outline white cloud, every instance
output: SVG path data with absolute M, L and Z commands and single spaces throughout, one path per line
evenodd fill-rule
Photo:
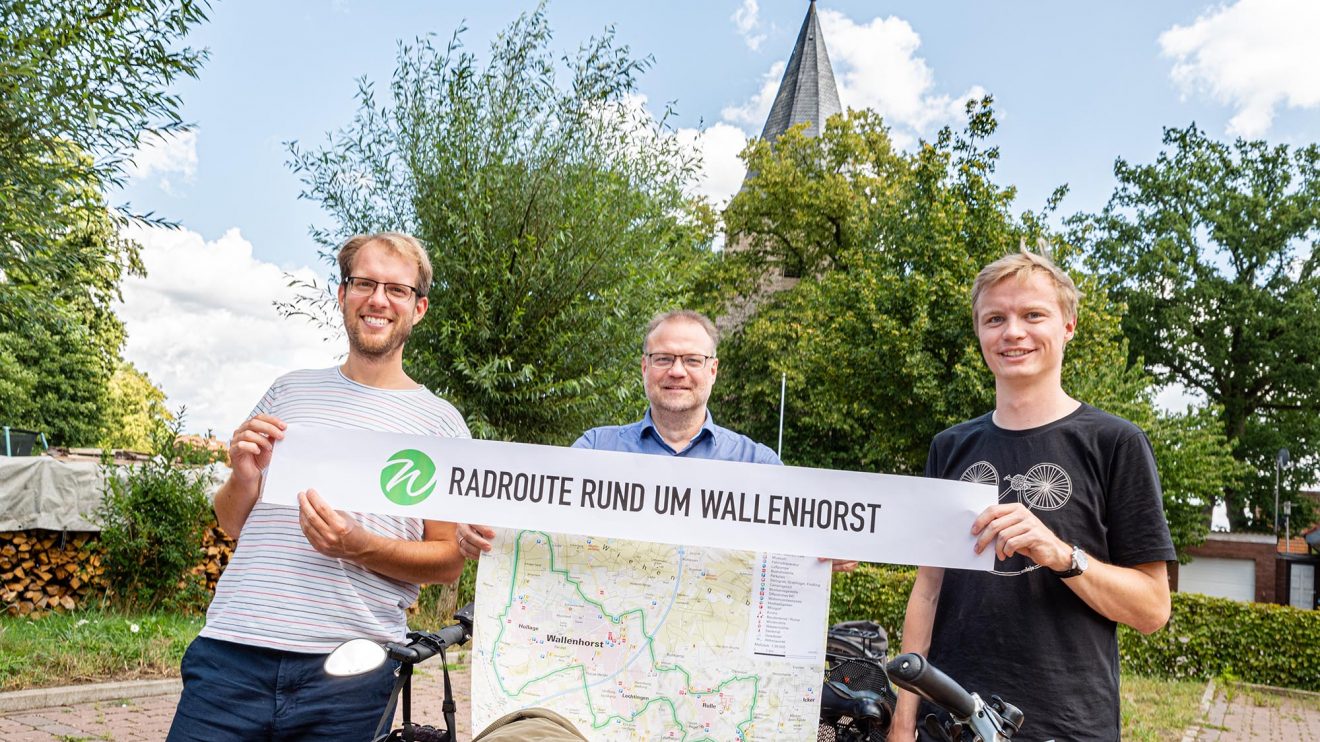
M 197 135 L 195 131 L 183 131 L 159 135 L 154 133 L 146 134 L 139 140 L 138 147 L 126 169 L 127 176 L 136 179 L 145 179 L 157 173 L 164 175 L 175 173 L 180 174 L 188 181 L 195 175 L 198 162 L 197 149 Z M 161 186 L 168 191 L 169 183 L 168 179 L 162 177 Z
M 209 243 L 197 232 L 134 227 L 124 233 L 141 244 L 147 278 L 127 278 L 123 285 L 123 302 L 115 308 L 128 333 L 124 356 L 166 391 L 171 409 L 187 405 L 187 431 L 211 430 L 226 437 L 249 413 L 271 382 L 280 374 L 297 369 L 335 365 L 345 346 L 341 339 L 324 340 L 325 332 L 300 320 L 280 318 L 271 302 L 293 298 L 283 269 L 253 257 L 253 247 L 235 228 Z M 292 272 L 297 278 L 325 283 L 322 272 L 305 267 Z
M 628 144 L 640 152 L 657 137 L 675 137 L 680 146 L 701 158 L 701 169 L 690 195 L 703 196 L 721 208 L 740 187 L 745 170 L 738 155 L 746 143 L 746 135 L 737 127 L 724 123 L 718 123 L 704 130 L 685 128 L 672 131 L 658 127 L 656 119 L 648 110 L 648 97 L 641 94 L 630 94 L 611 106 L 597 110 L 596 115 L 621 126 L 627 134 Z
M 983 97 L 985 90 L 976 85 L 956 96 L 935 93 L 935 75 L 925 60 L 917 54 L 921 44 L 920 36 L 907 21 L 897 17 L 879 18 L 860 24 L 837 11 L 821 10 L 819 18 L 835 72 L 841 100 L 845 106 L 857 109 L 871 108 L 879 112 L 894 132 L 896 142 L 902 145 L 912 143 L 911 137 L 929 135 L 942 126 L 962 121 L 964 105 L 968 99 Z
M 908 22 L 897 17 L 877 18 L 859 24 L 836 10 L 820 10 L 819 17 L 842 104 L 855 109 L 872 108 L 881 114 L 890 127 L 896 144 L 901 147 L 912 146 L 918 137 L 929 136 L 941 126 L 962 121 L 964 104 L 970 98 L 979 98 L 986 93 L 980 86 L 972 86 L 960 95 L 936 94 L 935 74 L 924 59 L 917 55 L 922 40 Z M 742 104 L 723 108 L 722 117 L 727 122 L 758 133 L 768 115 L 787 63 L 781 59 L 766 73 L 756 94 Z
M 1216 8 L 1188 26 L 1173 26 L 1158 37 L 1162 54 L 1175 60 L 1170 76 L 1185 96 L 1204 92 L 1217 102 L 1237 109 L 1226 130 L 1232 135 L 1258 138 L 1269 130 L 1278 107 L 1320 108 L 1320 44 L 1316 44 L 1315 33 L 1320 27 L 1320 4 L 1310 0 L 1242 0 Z
M 742 4 L 737 8 L 731 18 L 738 32 L 743 38 L 747 46 L 754 51 L 758 50 L 761 44 L 767 36 L 763 33 L 756 33 L 762 28 L 762 23 L 759 18 L 759 7 L 756 0 L 743 0 Z
M 1157 394 L 1155 400 L 1156 406 L 1166 412 L 1178 414 L 1187 412 L 1190 407 L 1203 407 L 1206 403 L 1206 397 L 1198 390 L 1188 388 L 1179 384 L 1171 384 L 1161 388 Z
M 746 131 L 754 130 L 759 135 L 771 108 L 786 67 L 786 61 L 780 59 L 763 75 L 761 89 L 751 98 L 741 105 L 725 107 L 720 113 L 725 121 L 742 127 Z
M 718 208 L 722 208 L 740 188 L 746 170 L 738 155 L 746 144 L 747 137 L 741 129 L 725 123 L 718 123 L 702 131 L 691 129 L 680 129 L 677 134 L 682 143 L 697 150 L 701 156 L 702 166 L 695 193 L 705 197 Z

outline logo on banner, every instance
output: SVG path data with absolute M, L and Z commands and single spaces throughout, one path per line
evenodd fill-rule
M 404 506 L 416 505 L 429 497 L 436 489 L 436 466 L 429 456 L 423 452 L 415 449 L 404 449 L 392 455 L 381 470 L 380 483 L 382 493 L 393 503 Z

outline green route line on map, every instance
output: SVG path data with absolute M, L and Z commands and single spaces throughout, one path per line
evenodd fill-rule
M 514 541 L 514 554 L 507 605 L 499 617 L 502 622 L 492 645 L 492 655 L 501 641 L 505 628 L 505 622 L 509 621 L 515 597 L 518 574 L 521 563 L 523 536 L 538 535 L 545 538 L 550 559 L 550 571 L 559 575 L 572 586 L 582 600 L 596 608 L 614 624 L 621 624 L 623 618 L 634 613 L 638 614 L 653 669 L 657 672 L 677 672 L 681 674 L 688 693 L 696 698 L 717 693 L 729 684 L 751 680 L 753 684 L 752 702 L 746 719 L 736 724 L 740 738 L 745 739 L 744 728 L 753 722 L 758 697 L 760 677 L 756 675 L 737 676 L 728 679 L 711 689 L 703 691 L 691 687 L 691 673 L 678 664 L 662 665 L 656 657 L 652 633 L 647 630 L 645 612 L 640 609 L 625 611 L 616 616 L 609 613 L 602 604 L 588 596 L 582 589 L 580 579 L 572 577 L 567 568 L 558 568 L 553 541 L 548 533 L 536 531 L 520 531 Z M 582 688 L 592 720 L 593 729 L 601 729 L 615 719 L 626 722 L 632 722 L 652 705 L 657 703 L 669 706 L 670 717 L 683 735 L 682 742 L 688 742 L 688 735 L 677 715 L 677 706 L 669 697 L 660 696 L 650 699 L 632 716 L 611 715 L 600 721 L 592 703 L 585 666 L 579 662 L 528 680 L 512 694 L 507 688 L 497 666 L 492 663 L 496 680 L 506 697 L 515 698 L 523 693 L 529 686 L 567 671 L 578 670 L 582 684 Z M 694 739 L 689 742 L 717 742 L 708 736 Z

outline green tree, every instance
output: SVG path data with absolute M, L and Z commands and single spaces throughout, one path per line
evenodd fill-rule
M 151 451 L 159 434 L 174 418 L 167 408 L 165 392 L 155 385 L 146 374 L 140 371 L 131 363 L 125 361 L 120 363 L 109 382 L 108 397 L 101 434 L 100 447 L 106 449 L 125 449 L 142 452 Z
M 636 78 L 649 64 L 635 59 L 607 33 L 584 44 L 577 56 L 557 61 L 549 50 L 551 35 L 542 8 L 517 20 L 493 42 L 485 68 L 459 46 L 460 32 L 443 53 L 424 40 L 401 46 L 389 103 L 377 104 L 370 83 L 360 85 L 360 110 L 353 123 L 318 150 L 292 146 L 292 167 L 304 180 L 306 197 L 319 201 L 335 220 L 333 229 L 314 231 L 330 263 L 332 246 L 346 234 L 391 229 L 411 231 L 427 245 L 436 271 L 428 318 L 415 329 L 405 351 L 405 367 L 412 376 L 457 404 L 477 437 L 566 444 L 589 426 L 622 420 L 640 411 L 639 333 L 653 311 L 683 303 L 699 267 L 709 258 L 710 214 L 685 196 L 696 167 L 668 129 L 633 104 Z M 566 67 L 572 76 L 564 85 L 555 73 Z
M 19 273 L 36 277 L 35 283 L 7 285 L 0 293 L 0 318 L 16 323 L 36 303 L 47 299 L 32 286 L 61 280 L 67 273 L 78 271 L 77 259 L 56 247 L 66 233 L 77 228 L 89 213 L 105 210 L 102 193 L 123 181 L 125 159 L 145 132 L 165 133 L 182 128 L 178 98 L 168 87 L 181 76 L 195 76 L 207 52 L 176 47 L 192 27 L 204 21 L 207 3 L 182 0 L 0 0 L 0 283 Z
M 111 378 L 117 366 L 124 337 L 123 325 L 111 309 L 125 267 L 120 258 L 125 252 L 108 212 L 103 209 L 84 214 L 84 223 L 55 239 L 51 246 L 66 256 L 58 283 L 28 272 L 29 264 L 22 264 L 10 278 L 13 288 L 39 298 L 22 317 L 0 318 L 0 360 L 4 381 L 18 390 L 12 395 L 0 395 L 0 419 L 11 425 L 43 431 L 53 445 L 96 446 L 100 442 Z M 136 258 L 129 266 L 136 270 Z
M 804 276 L 793 288 L 764 297 L 753 316 L 722 347 L 723 362 L 738 370 L 723 380 L 724 414 L 765 439 L 777 421 L 780 374 L 788 374 L 789 400 L 783 445 L 790 460 L 808 465 L 914 473 L 922 470 L 930 438 L 941 429 L 991 408 L 994 392 L 972 334 L 967 295 L 978 268 L 1038 234 L 1008 215 L 1012 192 L 989 181 L 997 153 L 981 146 L 996 126 L 987 100 L 969 110 L 968 129 L 959 135 L 948 129 L 910 155 L 895 149 L 878 114 L 858 110 L 830 119 L 818 137 L 793 129 L 773 143 L 753 142 L 743 153 L 752 176 L 724 213 L 726 230 L 743 249 L 727 250 L 721 272 L 741 288 L 781 265 Z
M 1231 144 L 1214 141 L 1194 126 L 1164 130 L 1164 151 L 1148 166 L 1119 160 L 1114 167 L 1118 185 L 1106 208 L 1098 215 L 1079 215 L 1071 220 L 1074 238 L 1088 249 L 1110 292 L 1128 307 L 1123 327 L 1130 340 L 1130 358 L 1141 359 L 1159 382 L 1198 391 L 1218 408 L 1221 429 L 1250 473 L 1243 485 L 1225 493 L 1232 529 L 1270 531 L 1274 522 L 1274 460 L 1279 447 L 1289 446 L 1295 462 L 1283 473 L 1286 492 L 1316 480 L 1320 439 L 1320 366 L 1320 278 L 1315 247 L 1320 236 L 1320 146 L 1295 148 L 1239 139 Z M 1295 503 L 1306 523 L 1315 517 L 1307 502 Z
M 788 462 L 805 465 L 902 473 L 921 473 L 932 436 L 944 428 L 993 408 L 993 380 L 980 355 L 971 320 L 969 288 L 980 267 L 1025 243 L 1042 241 L 1078 281 L 1083 294 L 1078 331 L 1066 355 L 1063 384 L 1074 396 L 1133 420 L 1151 432 L 1158 460 L 1193 451 L 1199 465 L 1193 478 L 1181 467 L 1165 468 L 1166 509 L 1179 546 L 1199 542 L 1207 528 L 1198 504 L 1232 475 L 1231 460 L 1199 426 L 1199 416 L 1158 416 L 1151 400 L 1151 379 L 1140 366 L 1128 363 L 1119 310 L 1093 278 L 1076 270 L 1077 250 L 1045 229 L 1043 214 L 1011 215 L 1014 192 L 991 181 L 998 153 L 984 143 L 996 127 L 989 99 L 969 105 L 967 129 L 959 134 L 947 129 L 909 155 L 893 148 L 880 117 L 866 110 L 831 118 L 817 138 L 792 129 L 772 145 L 754 141 L 743 154 L 753 175 L 726 209 L 725 221 L 732 245 L 720 267 L 721 279 L 743 287 L 763 285 L 766 270 L 799 269 L 803 278 L 786 290 L 762 294 L 753 314 L 721 346 L 722 362 L 730 371 L 717 389 L 719 414 L 757 439 L 776 438 L 781 373 L 788 378 L 783 452 Z
M 168 87 L 181 76 L 195 76 L 207 53 L 178 45 L 194 26 L 205 20 L 206 3 L 189 0 L 0 0 L 0 393 L 0 421 L 44 430 L 55 443 L 95 446 L 101 430 L 109 380 L 118 363 L 124 330 L 110 309 L 124 273 L 142 273 L 137 245 L 118 236 L 117 225 L 129 217 L 160 224 L 155 217 L 106 208 L 105 192 L 123 181 L 125 159 L 145 134 L 180 130 L 179 99 Z

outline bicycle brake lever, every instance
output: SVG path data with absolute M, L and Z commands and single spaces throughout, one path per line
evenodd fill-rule
M 998 713 L 1006 728 L 1003 731 L 1006 737 L 1012 737 L 1021 727 L 1024 717 L 1023 712 L 1015 706 L 1005 701 L 999 695 L 991 695 L 991 707 Z

